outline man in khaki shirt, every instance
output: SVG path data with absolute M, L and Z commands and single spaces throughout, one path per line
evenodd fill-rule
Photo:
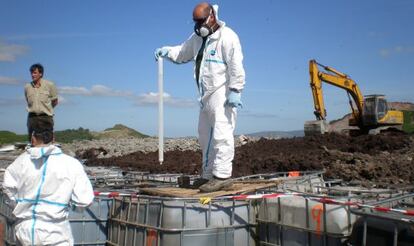
M 32 82 L 25 85 L 25 96 L 27 104 L 28 118 L 27 123 L 29 138 L 30 140 L 34 128 L 38 128 L 44 125 L 51 125 L 53 130 L 53 122 L 54 108 L 58 103 L 57 91 L 56 87 L 53 82 L 43 79 L 44 67 L 40 64 L 33 64 L 30 68 Z

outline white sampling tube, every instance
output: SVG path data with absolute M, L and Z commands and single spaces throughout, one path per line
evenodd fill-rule
M 158 95 L 159 96 L 158 101 L 158 136 L 159 144 L 158 142 L 159 162 L 161 166 L 164 160 L 164 136 L 163 115 L 163 93 L 164 95 L 163 88 L 163 58 L 159 57 L 158 60 L 158 86 L 159 90 Z

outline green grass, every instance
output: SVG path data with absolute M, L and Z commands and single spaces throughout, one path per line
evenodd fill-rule
M 91 133 L 88 128 L 87 130 L 81 127 L 77 129 L 71 129 L 60 131 L 54 131 L 55 137 L 55 141 L 59 143 L 70 143 L 76 140 L 90 140 L 97 139 L 105 137 L 105 130 L 103 133 L 95 134 Z M 27 135 L 19 135 L 9 131 L 0 131 L 0 145 L 13 143 L 18 142 L 28 142 Z M 132 129 L 119 124 L 114 126 L 113 128 L 106 129 L 107 132 L 112 130 L 126 133 L 127 135 L 136 137 L 140 138 L 144 137 L 148 137 L 148 136 Z M 111 138 L 116 137 L 116 131 L 113 135 L 107 135 Z
M 76 129 L 72 129 L 61 131 L 56 131 L 55 134 L 55 138 L 56 142 L 63 143 L 70 143 L 74 141 L 75 140 L 90 140 L 94 139 L 93 135 L 89 132 L 89 129 L 85 129 L 80 127 L 81 128 Z M 0 145 L 7 144 L 9 144 L 17 142 L 27 142 L 28 140 L 27 134 L 21 135 L 19 135 L 9 131 L 0 131 Z
M 60 131 L 56 131 L 55 134 L 55 139 L 57 142 L 64 143 L 70 143 L 76 140 L 90 140 L 94 139 L 93 135 L 90 133 L 89 129 L 85 129 L 81 127 L 77 129 L 71 129 Z
M 414 132 L 414 111 L 403 111 L 404 116 L 404 120 L 403 129 L 405 132 L 412 133 Z
M 28 140 L 28 138 L 26 134 L 22 135 L 19 135 L 9 131 L 0 131 L 0 145 L 4 144 L 8 144 L 18 142 L 27 142 Z

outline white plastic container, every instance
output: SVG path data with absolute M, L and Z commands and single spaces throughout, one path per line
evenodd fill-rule
M 295 246 L 310 245 L 314 246 L 325 245 L 342 245 L 348 238 L 352 230 L 352 225 L 356 219 L 356 216 L 351 214 L 348 206 L 325 204 L 300 196 L 290 196 L 278 198 L 266 199 L 260 204 L 258 216 L 259 234 L 260 243 L 266 245 L 284 245 Z
M 218 245 L 251 246 L 256 244 L 254 236 L 255 234 L 255 207 L 251 201 L 213 200 L 208 204 L 204 205 L 197 199 L 166 198 L 145 196 L 141 196 L 136 199 L 125 198 L 114 200 L 113 208 L 111 214 L 111 219 L 109 235 L 109 245 L 161 245 L 184 246 L 197 245 L 201 246 Z

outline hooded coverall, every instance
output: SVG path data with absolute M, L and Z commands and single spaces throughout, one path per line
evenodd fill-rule
M 94 198 L 92 186 L 85 172 L 81 163 L 75 159 L 65 154 L 57 147 L 53 145 L 45 147 L 38 147 L 30 148 L 24 153 L 19 156 L 6 170 L 4 176 L 3 188 L 8 197 L 15 205 L 13 212 L 18 221 L 15 225 L 16 238 L 23 245 L 73 245 L 74 243 L 68 218 L 69 206 L 86 207 L 92 203 Z
M 199 142 L 202 149 L 203 163 L 203 170 L 202 177 L 206 179 L 211 179 L 213 175 L 219 178 L 227 178 L 231 177 L 232 171 L 232 161 L 234 157 L 234 139 L 233 135 L 236 119 L 237 109 L 229 106 L 225 105 L 226 99 L 230 88 L 240 91 L 244 88 L 245 80 L 245 74 L 242 62 L 243 56 L 239 39 L 236 33 L 216 18 L 220 28 L 215 32 L 207 37 L 199 72 L 199 78 L 197 84 L 200 95 L 200 108 L 198 129 L 199 137 Z M 178 46 L 171 47 L 167 46 L 168 52 L 167 57 L 174 62 L 179 63 L 183 63 L 195 60 L 203 42 L 202 38 L 193 33 L 184 43 Z

